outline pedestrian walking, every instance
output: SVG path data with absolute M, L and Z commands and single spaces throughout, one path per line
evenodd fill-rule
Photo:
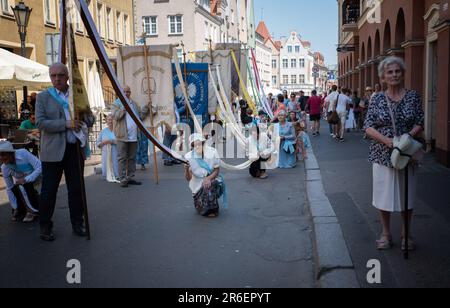
M 368 136 L 373 139 L 370 149 L 369 160 L 373 165 L 373 206 L 379 210 L 382 224 L 382 236 L 376 243 L 379 250 L 391 249 L 393 242 L 390 226 L 391 214 L 395 212 L 402 212 L 404 225 L 410 225 L 415 205 L 417 200 L 415 196 L 418 173 L 413 171 L 414 166 L 409 166 L 410 171 L 405 182 L 405 170 L 394 170 L 391 158 L 391 153 L 394 148 L 394 137 L 406 134 L 416 137 L 422 133 L 424 125 L 424 115 L 421 98 L 416 91 L 405 89 L 403 85 L 406 69 L 404 61 L 397 57 L 389 57 L 380 63 L 378 72 L 381 80 L 387 85 L 387 91 L 378 93 L 373 96 L 364 125 Z M 405 211 L 402 205 L 405 200 L 405 188 L 408 192 L 408 212 Z M 406 248 L 405 227 L 402 227 L 402 249 Z M 407 247 L 412 250 L 416 246 L 409 238 Z M 408 182 L 408 188 L 404 183 Z
M 338 92 L 338 88 L 335 84 L 334 86 L 333 84 L 331 92 L 327 97 L 325 101 L 328 107 L 327 112 L 327 119 L 331 116 L 336 108 L 336 106 L 339 94 Z M 330 135 L 333 139 L 337 137 L 337 125 L 329 121 L 329 129 Z
M 312 130 L 312 136 L 316 137 L 320 135 L 320 126 L 321 116 L 322 102 L 321 97 L 317 96 L 317 92 L 318 91 L 314 90 L 312 92 L 312 96 L 308 99 L 306 108 L 309 112 L 310 117 L 309 115 L 310 121 L 314 122 L 313 123 Z
M 337 112 L 340 120 L 338 126 L 338 133 L 337 138 L 340 142 L 344 142 L 345 122 L 346 124 L 347 118 L 349 105 L 351 104 L 351 100 L 348 95 L 351 93 L 348 89 L 342 89 L 342 93 L 338 95 L 337 99 L 337 103 L 335 108 L 333 111 Z

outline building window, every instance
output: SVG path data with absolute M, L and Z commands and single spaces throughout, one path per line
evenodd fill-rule
M 299 83 L 301 84 L 305 84 L 305 75 L 303 74 L 299 76 Z
M 169 34 L 174 35 L 183 34 L 183 17 L 180 15 L 176 15 L 178 16 L 169 16 Z
M 110 8 L 106 8 L 106 33 L 107 39 L 113 41 L 114 39 L 114 31 L 113 20 L 112 9 Z
M 13 13 L 10 7 L 15 5 L 14 4 L 14 3 L 9 0 L 1 0 L 1 12 L 6 15 L 13 15 Z
M 45 34 L 45 41 L 46 55 L 47 65 L 51 65 L 57 62 L 58 62 L 59 54 L 58 55 L 59 49 L 59 34 Z
M 275 69 L 277 68 L 277 61 L 278 60 L 274 59 L 272 61 L 272 68 Z
M 288 59 L 283 59 L 283 67 L 284 69 L 288 69 L 289 68 L 289 64 Z
M 283 75 L 283 84 L 289 84 L 289 76 L 287 75 Z
M 293 51 L 293 47 L 292 46 L 288 46 L 288 53 L 292 53 Z
M 51 0 L 44 0 L 44 13 L 45 23 L 49 25 L 55 25 L 56 23 L 56 11 L 55 2 Z
M 77 11 L 79 10 L 76 10 L 75 15 L 75 28 L 76 32 L 81 33 L 83 33 L 84 29 L 83 31 L 83 25 L 81 21 L 81 17 L 79 12 Z
M 97 5 L 97 24 L 98 32 L 102 38 L 103 36 L 104 38 L 104 19 L 103 8 L 103 4 L 99 3 Z
M 129 39 L 130 37 L 128 32 L 129 27 L 128 20 L 128 15 L 124 14 L 123 25 L 123 38 L 124 44 L 129 44 Z
M 181 64 L 182 63 L 184 62 L 183 57 L 183 50 L 181 48 L 177 48 L 177 54 L 178 60 Z
M 277 85 L 277 76 L 272 76 L 272 85 Z
M 143 22 L 144 32 L 149 36 L 154 36 L 158 35 L 157 18 L 156 16 L 144 16 L 143 18 Z
M 122 16 L 120 12 L 117 12 L 116 15 L 116 40 L 119 42 L 123 42 L 122 29 Z
M 291 59 L 291 68 L 297 68 L 297 59 Z
M 291 75 L 291 84 L 295 84 L 293 85 L 297 84 L 297 75 Z
M 299 59 L 299 62 L 300 68 L 305 68 L 305 59 Z
M 295 53 L 300 53 L 300 46 L 298 45 L 296 46 L 295 47 Z

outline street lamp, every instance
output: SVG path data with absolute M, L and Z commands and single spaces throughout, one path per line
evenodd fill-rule
M 15 19 L 17 24 L 21 42 L 21 56 L 26 58 L 26 48 L 25 44 L 26 40 L 26 32 L 30 17 L 32 11 L 29 7 L 25 5 L 23 1 L 20 1 L 16 6 L 11 8 L 14 13 Z M 23 88 L 23 102 L 26 103 L 28 94 L 27 93 L 27 88 L 25 85 Z
M 26 31 L 32 10 L 27 6 L 25 5 L 23 1 L 20 1 L 15 7 L 11 7 L 14 13 L 17 25 L 18 25 L 19 32 L 21 43 L 21 54 L 24 58 L 25 56 L 25 49 Z

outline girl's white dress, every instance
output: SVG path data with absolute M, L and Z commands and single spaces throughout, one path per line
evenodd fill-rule
M 355 115 L 354 114 L 354 110 L 352 107 L 349 112 L 348 117 L 345 124 L 345 129 L 355 129 L 356 127 Z

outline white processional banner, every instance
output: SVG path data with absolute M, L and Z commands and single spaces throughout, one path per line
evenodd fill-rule
M 149 76 L 147 76 L 147 71 L 144 56 L 144 46 L 140 46 L 122 47 L 118 49 L 117 69 L 119 81 L 124 85 L 130 86 L 132 93 L 132 99 L 141 106 L 149 106 L 149 90 L 151 95 L 151 99 L 154 115 L 153 124 L 154 128 L 163 123 L 166 123 L 172 127 L 176 124 L 176 119 L 174 107 L 174 94 L 172 76 L 172 67 L 173 45 L 160 45 L 156 46 L 147 46 L 148 52 L 148 64 Z M 151 127 L 150 116 L 143 122 L 147 128 Z
M 206 63 L 218 66 L 223 84 L 224 89 L 223 89 L 229 101 L 232 101 L 231 78 L 232 63 L 231 52 L 228 50 L 216 50 L 212 52 L 213 59 L 211 59 L 211 52 L 196 52 L 195 63 Z M 215 114 L 217 110 L 218 104 L 217 98 L 214 89 L 214 84 L 210 79 L 209 84 L 209 93 L 208 114 Z M 218 82 L 217 77 L 215 77 L 216 85 Z

